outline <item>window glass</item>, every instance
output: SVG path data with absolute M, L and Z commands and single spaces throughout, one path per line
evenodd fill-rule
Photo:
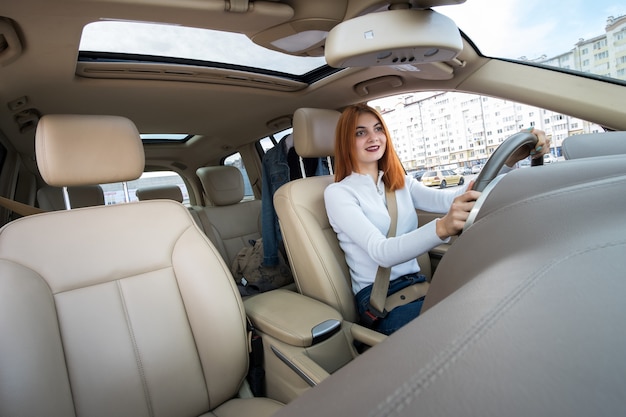
M 79 47 L 80 51 L 147 55 L 186 59 L 243 66 L 253 70 L 271 70 L 294 75 L 301 75 L 326 65 L 324 57 L 304 57 L 282 53 L 259 46 L 244 34 L 166 24 L 109 20 L 103 20 L 86 25 L 83 31 Z
M 273 134 L 267 137 L 263 138 L 259 141 L 262 147 L 265 152 L 274 147 L 278 143 L 287 135 L 293 132 L 292 127 L 287 129 L 283 130 Z
M 557 159 L 562 158 L 561 144 L 565 138 L 572 135 L 604 131 L 601 126 L 574 117 L 527 105 L 490 97 L 483 97 L 465 93 L 447 92 L 431 92 L 427 93 L 405 94 L 372 101 L 368 103 L 380 111 L 389 129 L 394 146 L 407 172 L 413 172 L 420 169 L 452 169 L 470 167 L 484 163 L 494 151 L 505 139 L 523 129 L 531 126 L 543 130 L 551 141 L 550 153 Z
M 439 12 L 452 18 L 461 30 L 468 35 L 481 52 L 487 56 L 497 57 L 560 68 L 589 75 L 593 74 L 622 82 L 626 80 L 624 69 L 619 59 L 626 56 L 623 39 L 626 32 L 626 18 L 623 1 L 605 0 L 568 2 L 566 8 L 564 2 L 555 0 L 507 2 L 499 0 L 482 0 L 480 1 L 468 1 L 453 7 L 445 6 L 434 8 Z M 487 9 L 489 13 L 489 25 L 485 25 L 483 17 Z
M 190 204 L 188 191 L 185 183 L 182 177 L 174 171 L 157 171 L 153 172 L 144 172 L 140 178 L 136 180 L 127 182 L 130 201 L 138 201 L 135 193 L 138 188 L 162 185 L 176 185 L 180 187 L 183 195 L 183 204 L 188 205 Z M 105 204 L 116 204 L 125 202 L 124 192 L 122 183 L 115 183 L 111 184 L 105 184 L 101 185 L 103 189 L 105 197 Z
M 253 199 L 254 195 L 246 169 L 242 159 L 240 153 L 236 153 L 231 155 L 224 160 L 224 165 L 234 166 L 240 170 L 242 174 L 244 183 L 244 198 Z

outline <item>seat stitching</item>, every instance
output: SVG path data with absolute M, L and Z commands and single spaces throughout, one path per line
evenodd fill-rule
M 528 293 L 545 275 L 548 271 L 569 260 L 583 254 L 605 248 L 620 246 L 626 244 L 626 240 L 622 240 L 588 247 L 572 253 L 558 261 L 550 263 L 527 277 L 491 310 L 475 323 L 463 334 L 454 340 L 443 350 L 406 382 L 399 387 L 380 404 L 370 412 L 368 416 L 390 416 L 400 414 L 402 410 L 412 402 L 429 386 L 465 353 L 472 345 L 480 339 L 503 317 L 505 312 L 510 309 Z
M 121 285 L 121 280 L 116 280 L 116 283 L 123 308 L 126 321 L 134 352 L 134 354 L 138 370 L 140 375 L 148 410 L 149 416 L 155 416 L 152 404 L 151 396 L 149 390 L 141 357 L 141 353 L 138 346 L 133 328 L 130 318 L 126 302 Z

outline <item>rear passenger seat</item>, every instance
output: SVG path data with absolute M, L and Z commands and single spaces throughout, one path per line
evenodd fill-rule
M 256 199 L 252 200 L 242 201 L 244 196 L 244 184 L 242 174 L 238 168 L 231 166 L 212 166 L 199 168 L 196 172 L 202 184 L 207 199 L 214 205 L 193 208 L 198 211 L 198 216 L 205 232 L 215 245 L 229 266 L 242 248 L 249 245 L 249 241 L 259 239 L 261 235 L 261 200 Z
M 182 203 L 184 198 L 180 187 L 172 184 L 162 185 L 143 187 L 136 190 L 135 194 L 138 200 L 141 201 L 159 199 L 170 199 Z M 199 216 L 201 209 L 200 207 L 190 207 L 189 209 L 191 214 L 195 221 L 204 232 L 204 227 Z M 211 239 L 213 242 L 215 245 L 214 239 Z
M 105 201 L 103 189 L 100 185 L 93 185 L 89 186 L 78 186 L 68 187 L 68 192 L 71 204 L 71 208 L 78 208 L 91 206 L 104 205 Z M 47 211 L 66 210 L 62 188 L 50 186 L 41 187 L 37 192 L 37 199 L 39 208 Z
M 196 221 L 221 254 L 226 263 L 230 266 L 238 252 L 245 246 L 249 246 L 249 240 L 255 240 L 261 237 L 261 200 L 242 201 L 244 196 L 244 187 L 243 178 L 240 170 L 232 166 L 211 166 L 199 168 L 197 174 L 202 184 L 206 198 L 214 205 L 208 206 L 190 206 L 190 212 Z M 179 202 L 183 200 L 182 193 L 179 187 L 175 185 L 164 185 L 140 188 L 136 191 L 136 195 L 139 200 L 155 199 L 171 199 Z
M 244 196 L 244 185 L 241 171 L 235 167 L 229 166 L 212 166 L 197 169 L 197 174 L 202 184 L 206 199 L 214 204 L 210 206 L 193 206 L 189 207 L 191 215 L 218 250 L 229 268 L 240 250 L 249 244 L 249 240 L 255 240 L 261 238 L 261 200 L 252 200 L 242 201 Z M 182 192 L 178 186 L 163 185 L 141 188 L 136 191 L 136 195 L 139 200 L 156 199 L 170 199 L 182 202 Z M 296 286 L 293 282 L 281 288 L 296 291 Z

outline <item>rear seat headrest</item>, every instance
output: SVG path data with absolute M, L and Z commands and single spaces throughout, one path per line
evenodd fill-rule
M 138 200 L 142 201 L 146 200 L 161 199 L 165 199 L 177 201 L 182 204 L 183 200 L 183 196 L 181 188 L 176 185 L 172 184 L 170 185 L 160 185 L 154 186 L 144 187 L 137 189 L 135 193 Z
M 47 184 L 57 187 L 113 183 L 133 180 L 139 178 L 143 172 L 145 159 L 142 143 L 138 132 L 133 122 L 128 119 L 117 116 L 77 115 L 44 115 L 38 123 L 36 134 L 36 158 L 42 177 Z
M 217 206 L 224 206 L 238 203 L 244 198 L 244 184 L 242 174 L 239 169 L 233 166 L 210 166 L 199 168 L 196 172 L 202 184 L 204 190 L 209 199 Z
M 293 128 L 294 144 L 297 154 L 303 157 L 313 158 L 330 156 L 334 156 L 335 130 L 341 113 L 335 110 L 311 108 L 300 108 L 295 111 L 293 119 Z

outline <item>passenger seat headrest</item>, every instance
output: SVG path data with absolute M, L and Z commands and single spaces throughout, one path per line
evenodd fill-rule
M 161 199 L 165 199 L 177 201 L 182 204 L 183 200 L 183 196 L 181 188 L 176 185 L 173 184 L 169 185 L 163 185 L 144 187 L 137 189 L 135 193 L 138 200 L 142 201 L 146 200 Z
M 196 172 L 201 182 L 206 195 L 215 206 L 224 206 L 238 203 L 244 198 L 244 184 L 242 174 L 239 169 L 233 166 L 211 166 L 198 168 Z
M 142 143 L 138 132 L 133 122 L 128 119 L 116 116 L 82 115 L 45 115 L 39 120 L 36 132 L 36 157 L 41 175 L 47 184 L 58 187 L 113 183 L 133 180 L 139 178 L 143 172 L 145 159 Z
M 293 126 L 294 144 L 297 154 L 302 157 L 313 158 L 330 156 L 334 156 L 335 130 L 341 113 L 335 110 L 311 108 L 300 108 L 295 111 L 293 119 Z

